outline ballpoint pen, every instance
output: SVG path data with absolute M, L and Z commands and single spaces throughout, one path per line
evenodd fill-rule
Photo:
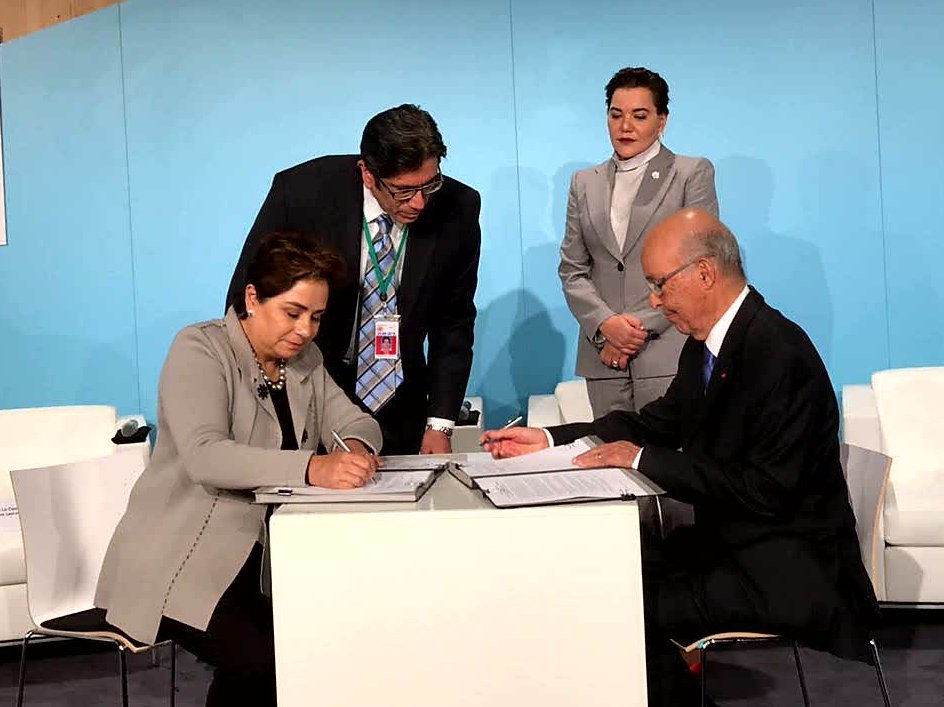
M 508 429 L 515 426 L 519 424 L 523 421 L 523 415 L 518 415 L 510 420 L 504 425 L 500 429 L 505 430 L 503 429 Z
M 337 446 L 341 448 L 345 452 L 351 453 L 352 451 L 348 445 L 344 441 L 337 432 L 336 430 L 332 430 L 332 436 Z M 365 486 L 374 483 L 376 483 L 377 479 L 376 475 L 375 475 L 369 479 L 365 482 Z
M 345 452 L 351 453 L 352 450 L 348 446 L 335 430 L 332 430 L 332 436 L 337 446 L 341 448 Z
M 515 426 L 519 424 L 523 421 L 523 415 L 518 415 L 511 419 L 498 429 L 503 430 L 508 429 Z M 488 441 L 486 438 L 485 442 L 480 441 L 478 446 L 483 446 Z

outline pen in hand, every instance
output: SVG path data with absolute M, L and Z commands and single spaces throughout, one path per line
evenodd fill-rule
M 332 436 L 337 446 L 341 448 L 345 452 L 351 453 L 352 451 L 349 447 L 339 435 L 336 430 L 332 430 Z
M 511 419 L 502 426 L 499 430 L 505 430 L 515 426 L 521 423 L 524 419 L 522 415 L 518 415 Z M 485 440 L 479 442 L 479 447 L 484 446 L 488 441 L 487 437 Z
M 504 430 L 515 426 L 521 423 L 524 419 L 522 415 L 518 415 L 510 420 L 504 425 L 500 429 Z
M 332 436 L 337 446 L 342 450 L 348 453 L 352 453 L 351 449 L 339 435 L 336 430 L 332 430 Z M 377 482 L 377 477 L 375 474 L 365 482 L 365 486 Z

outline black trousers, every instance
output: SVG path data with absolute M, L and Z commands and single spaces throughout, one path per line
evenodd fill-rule
M 680 653 L 670 640 L 684 644 L 715 632 L 738 630 L 760 630 L 763 613 L 759 598 L 740 569 L 717 553 L 715 549 L 702 541 L 692 527 L 682 527 L 670 533 L 664 541 L 644 532 L 642 540 L 643 579 L 646 634 L 648 697 L 650 707 L 683 707 L 700 704 L 699 682 L 690 673 Z
M 172 640 L 200 659 L 214 667 L 213 677 L 206 699 L 206 707 L 217 707 L 243 704 L 264 707 L 276 705 L 274 639 L 271 599 L 261 593 L 260 584 L 262 545 L 256 544 L 245 564 L 219 600 L 205 632 L 167 617 L 162 617 L 157 640 Z

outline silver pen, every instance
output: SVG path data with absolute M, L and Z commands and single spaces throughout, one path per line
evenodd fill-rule
M 509 421 L 499 429 L 503 429 L 502 430 L 511 428 L 521 423 L 524 419 L 522 415 L 518 415 Z
M 347 453 L 352 453 L 352 451 L 348 445 L 344 441 L 337 432 L 336 430 L 332 430 L 332 436 L 337 446 Z M 371 478 L 367 480 L 364 485 L 366 486 L 376 482 L 376 475 Z
M 518 415 L 507 422 L 499 429 L 502 430 L 508 429 L 515 426 L 519 424 L 523 421 L 523 415 Z M 480 447 L 481 447 L 490 440 L 487 438 L 484 439 L 486 440 L 478 442 Z
M 332 436 L 337 446 L 341 448 L 344 451 L 350 453 L 352 451 L 349 447 L 339 435 L 336 430 L 332 430 Z

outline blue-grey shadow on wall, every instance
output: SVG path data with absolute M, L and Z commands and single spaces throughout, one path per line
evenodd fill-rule
M 0 320 L 0 331 L 4 331 L 8 369 L 22 374 L 0 377 L 0 409 L 82 405 L 107 405 L 115 407 L 119 414 L 134 414 L 140 411 L 136 367 L 131 346 L 127 341 L 116 340 L 113 344 L 84 340 L 75 336 L 63 336 L 25 331 L 7 320 Z
M 547 311 L 533 292 L 520 288 L 500 297 L 479 313 L 476 327 L 482 331 L 510 331 L 506 346 L 499 349 L 492 360 L 482 363 L 478 372 L 479 388 L 485 402 L 486 425 L 496 427 L 518 414 L 526 415 L 529 395 L 549 392 L 561 376 L 564 352 L 564 337 L 553 324 Z
M 749 282 L 756 287 L 770 304 L 800 325 L 812 339 L 824 361 L 829 361 L 833 334 L 832 310 L 827 279 L 819 249 L 808 241 L 773 231 L 769 226 L 770 209 L 774 194 L 774 181 L 771 169 L 763 160 L 746 156 L 732 156 L 719 161 L 716 166 L 716 176 L 722 220 L 730 227 L 739 241 Z

